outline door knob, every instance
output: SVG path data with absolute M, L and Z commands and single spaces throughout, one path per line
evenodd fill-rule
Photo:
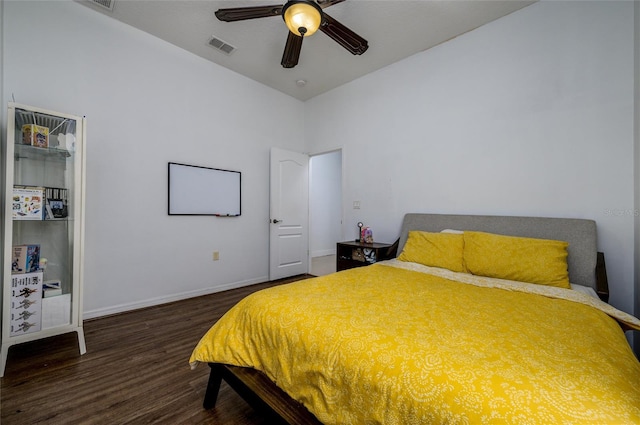
M 276 224 L 283 221 L 281 220 L 273 219 L 272 222 L 274 224 Z

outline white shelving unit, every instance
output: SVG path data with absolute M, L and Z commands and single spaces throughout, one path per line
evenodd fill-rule
M 82 315 L 85 166 L 84 148 L 86 133 L 86 118 L 13 103 L 8 104 L 7 137 L 5 163 L 5 206 L 3 240 L 2 297 L 2 330 L 0 376 L 4 375 L 9 348 L 14 345 L 34 340 L 77 331 L 80 354 L 86 353 Z M 43 283 L 55 289 L 43 290 Z

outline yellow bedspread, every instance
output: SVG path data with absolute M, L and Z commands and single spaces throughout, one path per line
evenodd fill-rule
M 554 298 L 554 294 L 526 293 L 528 287 L 537 291 L 540 285 L 523 284 L 509 287 L 509 282 L 469 278 L 473 282 L 455 282 L 456 272 L 445 277 L 422 273 L 429 270 L 393 261 L 275 287 L 250 295 L 235 306 L 208 331 L 194 350 L 189 362 L 214 362 L 251 367 L 263 371 L 288 394 L 305 405 L 324 424 L 475 424 L 486 423 L 559 424 L 587 423 L 598 424 L 640 424 L 640 364 L 633 354 L 618 323 L 609 316 L 615 308 L 591 305 L 588 295 L 573 301 Z M 640 329 L 640 321 L 619 311 L 627 327 Z M 551 287 L 551 291 L 573 297 L 575 291 Z

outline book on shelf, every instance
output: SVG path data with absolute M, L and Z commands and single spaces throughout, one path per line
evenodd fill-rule
M 62 188 L 27 186 L 14 185 L 13 192 L 13 198 L 12 218 L 15 220 L 42 220 L 59 219 L 68 217 L 68 189 Z
M 13 274 L 18 273 L 29 273 L 37 271 L 39 269 L 40 255 L 40 245 L 36 244 L 32 244 L 30 245 L 23 245 L 13 246 L 12 249 L 11 270 Z
M 44 220 L 44 187 L 19 186 L 15 185 L 13 189 L 12 204 L 12 218 L 15 220 Z
M 55 296 L 62 295 L 61 280 L 49 280 L 44 282 L 42 287 L 43 293 L 43 298 L 47 298 Z
M 35 332 L 41 330 L 42 298 L 43 271 L 37 271 L 29 273 L 13 274 L 11 278 L 11 299 L 10 336 L 15 336 Z
M 59 188 L 45 187 L 45 200 L 46 210 L 45 219 L 55 219 L 68 217 L 68 190 L 63 188 Z

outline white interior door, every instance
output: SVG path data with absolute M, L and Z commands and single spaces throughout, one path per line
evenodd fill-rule
M 309 173 L 309 159 L 307 155 L 275 148 L 271 148 L 270 161 L 270 264 L 269 279 L 274 280 L 308 272 L 309 247 L 308 236 L 308 209 L 309 189 L 308 185 Z

